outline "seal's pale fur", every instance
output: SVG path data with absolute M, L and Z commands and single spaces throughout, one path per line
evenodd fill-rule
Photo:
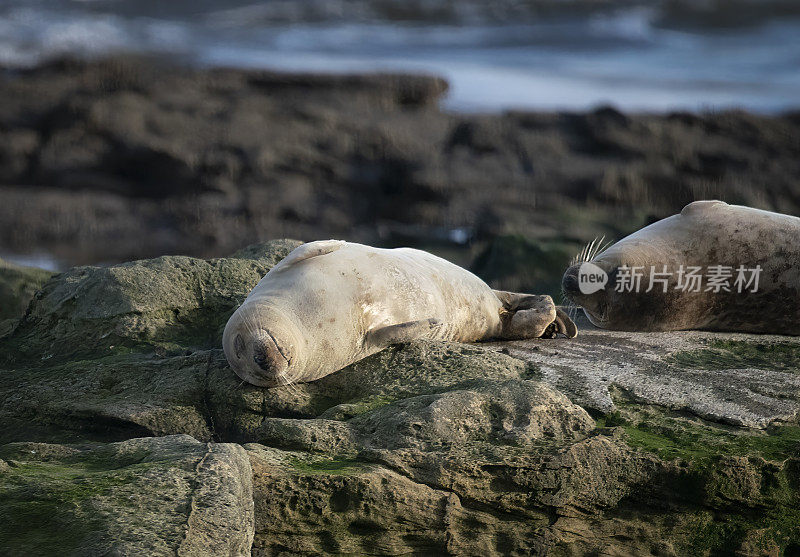
M 717 201 L 698 201 L 688 205 L 678 214 L 652 224 L 621 240 L 590 260 L 607 273 L 610 278 L 605 288 L 589 295 L 581 294 L 578 282 L 579 262 L 566 271 L 562 284 L 567 296 L 584 310 L 591 322 L 602 328 L 635 331 L 661 331 L 694 329 L 799 335 L 800 331 L 800 218 Z M 617 291 L 620 267 L 642 267 L 641 285 L 638 292 Z M 679 288 L 678 279 L 681 268 L 702 267 L 703 282 L 699 293 Z M 710 289 L 706 279 L 711 267 L 731 268 L 729 291 Z M 752 286 L 742 291 L 734 284 L 740 267 L 747 269 L 761 268 L 756 292 L 752 292 Z M 666 293 L 661 283 L 656 283 L 649 293 L 651 267 L 669 277 Z
M 297 248 L 268 272 L 229 320 L 223 335 L 223 345 L 228 361 L 239 376 L 250 383 L 266 386 L 319 379 L 394 343 L 423 338 L 469 342 L 494 338 L 527 338 L 560 332 L 568 336 L 577 334 L 573 323 L 555 307 L 550 296 L 536 296 L 494 291 L 480 279 L 464 269 L 426 252 L 408 248 L 384 249 L 340 241 L 332 240 L 307 243 Z

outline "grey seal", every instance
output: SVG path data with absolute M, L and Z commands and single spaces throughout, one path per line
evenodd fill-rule
M 310 242 L 298 247 L 268 272 L 229 319 L 223 334 L 223 348 L 231 367 L 245 381 L 262 387 L 316 380 L 393 344 L 423 338 L 467 342 L 495 339 L 515 339 L 562 335 L 574 337 L 578 332 L 566 314 L 555 306 L 551 297 L 496 291 L 469 271 L 427 252 L 406 248 L 384 249 L 336 240 Z
M 565 271 L 561 286 L 569 300 L 582 308 L 590 321 L 600 328 L 633 331 L 662 331 L 696 329 L 720 331 L 800 335 L 800 218 L 713 200 L 689 203 L 680 213 L 654 223 L 624 238 L 586 262 L 578 262 Z M 608 280 L 602 287 L 593 277 L 593 271 L 601 278 L 604 272 Z

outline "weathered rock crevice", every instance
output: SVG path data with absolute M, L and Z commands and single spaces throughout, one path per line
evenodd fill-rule
M 226 317 L 267 269 L 296 243 L 281 241 L 251 247 L 230 258 L 208 261 L 179 257 L 129 263 L 102 270 L 81 268 L 53 277 L 0 339 L 0 499 L 0 548 L 6 553 L 47 554 L 56 542 L 43 516 L 60 516 L 57 528 L 73 532 L 61 554 L 87 554 L 113 548 L 156 555 L 199 555 L 209 551 L 235 555 L 424 553 L 500 555 L 640 554 L 689 555 L 780 553 L 800 543 L 800 427 L 797 423 L 798 376 L 791 363 L 800 358 L 798 339 L 712 333 L 639 334 L 598 331 L 585 325 L 577 339 L 522 341 L 473 345 L 420 341 L 388 349 L 318 381 L 265 390 L 242 383 L 230 370 L 218 343 Z M 202 304 L 220 312 L 213 318 L 196 309 Z M 77 346 L 88 335 L 92 345 Z

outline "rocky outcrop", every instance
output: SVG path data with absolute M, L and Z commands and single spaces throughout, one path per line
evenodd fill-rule
M 272 265 L 287 255 L 299 242 L 286 240 L 267 244 L 260 250 L 252 246 L 230 258 L 205 261 L 187 257 L 166 257 L 106 267 L 76 267 L 60 275 L 41 289 L 30 309 L 16 327 L 9 341 L 14 348 L 13 357 L 57 361 L 83 354 L 110 354 L 113 350 L 144 345 L 169 348 L 177 346 L 218 346 L 218 336 L 231 314 Z
M 796 373 L 800 342 L 790 338 L 702 333 L 632 334 L 583 329 L 577 339 L 468 344 L 422 341 L 395 346 L 315 382 L 263 390 L 240 382 L 227 365 L 219 345 L 222 325 L 256 280 L 296 243 L 279 241 L 253 246 L 228 258 L 207 261 L 184 257 L 166 257 L 99 268 L 77 268 L 53 277 L 36 296 L 14 329 L 0 339 L 5 357 L 0 374 L 0 551 L 5 554 L 87 553 L 158 554 L 447 554 L 516 555 L 636 554 L 685 555 L 791 553 L 800 547 L 800 435 Z
M 252 240 L 286 236 L 304 239 L 338 237 L 374 244 L 419 245 L 445 250 L 465 263 L 497 238 L 508 237 L 577 253 L 581 243 L 603 235 L 616 239 L 660 217 L 675 213 L 692 200 L 712 197 L 792 214 L 800 213 L 795 179 L 800 173 L 800 121 L 796 115 L 768 116 L 729 111 L 704 114 L 632 115 L 605 108 L 582 114 L 512 112 L 494 115 L 456 114 L 441 110 L 436 103 L 447 85 L 439 78 L 415 76 L 311 76 L 252 71 L 164 67 L 153 60 L 117 58 L 92 62 L 62 60 L 0 75 L 0 249 L 20 252 L 47 251 L 72 264 L 117 262 L 174 252 L 205 257 L 224 255 Z
M 0 259 L 0 333 L 6 332 L 2 329 L 12 326 L 11 321 L 22 316 L 35 293 L 54 273 L 33 267 L 22 266 L 7 262 Z
M 611 393 L 622 389 L 630 399 L 657 404 L 678 411 L 685 411 L 712 421 L 753 428 L 767 428 L 770 424 L 796 420 L 800 409 L 800 338 L 775 335 L 753 335 L 688 331 L 646 334 L 605 331 L 595 328 L 582 315 L 577 320 L 581 333 L 575 342 L 558 340 L 545 344 L 523 341 L 505 343 L 500 346 L 502 350 L 535 366 L 543 380 L 569 395 L 571 399 L 598 412 L 607 413 L 617 410 Z
M 253 538 L 252 472 L 247 454 L 241 446 L 224 443 L 206 445 L 186 434 L 156 438 L 133 439 L 117 443 L 90 446 L 35 443 L 14 443 L 1 446 L 0 453 L 8 464 L 0 474 L 0 545 L 5 555 L 175 555 L 188 556 L 215 555 L 249 555 Z

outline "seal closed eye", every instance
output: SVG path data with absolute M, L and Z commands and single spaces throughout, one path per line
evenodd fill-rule
M 495 291 L 470 272 L 429 253 L 408 248 L 382 249 L 353 243 L 331 240 L 306 244 L 296 249 L 267 273 L 227 323 L 223 337 L 223 347 L 231 367 L 242 379 L 256 385 L 267 386 L 319 379 L 390 345 L 422 338 L 468 342 L 493 339 L 531 338 L 561 334 L 571 337 L 577 333 L 575 326 L 554 304 L 550 297 Z
M 234 341 L 234 351 L 236 358 L 240 358 L 244 356 L 243 355 L 245 350 L 245 346 L 243 338 L 241 334 L 237 334 Z

